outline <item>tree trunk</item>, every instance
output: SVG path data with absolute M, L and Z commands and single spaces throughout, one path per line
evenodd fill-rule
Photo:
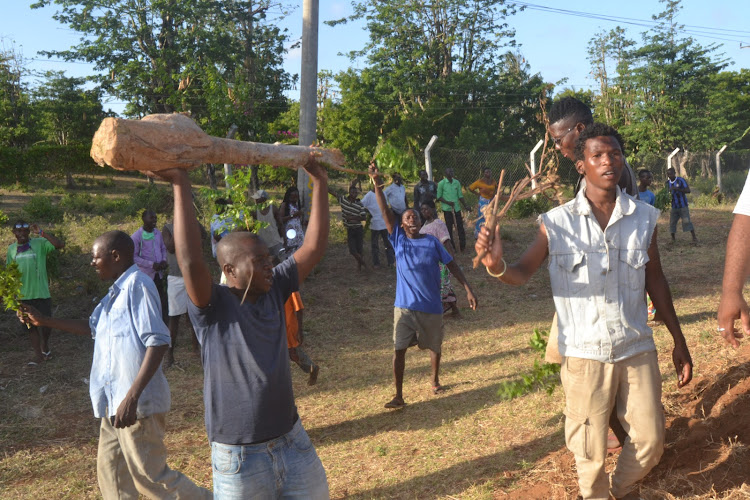
M 207 173 L 210 187 L 212 190 L 216 190 L 217 188 L 216 178 L 215 173 L 215 169 L 214 165 L 209 163 L 208 165 L 207 163 Z

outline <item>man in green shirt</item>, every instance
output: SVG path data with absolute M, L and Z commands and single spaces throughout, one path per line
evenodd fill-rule
M 47 255 L 51 252 L 64 247 L 64 242 L 52 235 L 43 231 L 35 224 L 30 224 L 24 221 L 18 221 L 13 226 L 12 230 L 17 242 L 10 245 L 7 252 L 6 265 L 16 261 L 20 272 L 22 284 L 21 295 L 21 302 L 32 306 L 41 311 L 47 316 L 51 316 L 52 311 L 47 270 Z M 34 352 L 34 358 L 27 363 L 30 368 L 43 361 L 51 359 L 51 351 L 48 343 L 51 329 L 44 327 L 38 327 L 32 326 L 27 330 L 25 326 L 23 331 L 28 331 Z
M 462 253 L 465 249 L 466 241 L 462 215 L 459 203 L 470 213 L 471 209 L 465 201 L 462 192 L 462 187 L 459 181 L 454 178 L 454 173 L 452 168 L 447 168 L 445 172 L 445 178 L 438 183 L 437 192 L 437 199 L 441 204 L 447 228 L 455 248 L 456 247 L 453 235 L 453 226 L 456 224 L 459 241 L 459 248 Z

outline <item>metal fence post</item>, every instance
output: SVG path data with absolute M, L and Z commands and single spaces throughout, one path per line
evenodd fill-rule
M 667 170 L 668 170 L 673 167 L 672 166 L 672 159 L 680 150 L 679 146 L 670 153 L 667 159 Z
M 529 155 L 530 162 L 530 166 L 532 178 L 531 184 L 532 190 L 536 188 L 536 180 L 533 178 L 536 174 L 536 166 L 535 155 L 538 149 L 542 146 L 544 142 L 543 140 L 539 140 L 535 146 L 532 150 Z M 536 199 L 537 195 L 533 195 L 533 198 Z
M 428 175 L 428 180 L 433 181 L 433 176 L 431 160 L 430 152 L 436 141 L 437 141 L 438 137 L 437 135 L 433 135 L 425 149 L 424 156 L 425 154 L 425 169 Z
M 721 159 L 720 160 L 721 154 L 726 150 L 727 146 L 726 143 L 716 154 L 716 169 L 717 183 L 718 191 L 722 193 Z

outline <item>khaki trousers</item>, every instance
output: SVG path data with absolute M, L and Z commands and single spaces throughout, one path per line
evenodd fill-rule
M 663 407 L 661 403 L 661 378 L 655 350 L 613 364 L 584 359 L 567 357 L 563 359 L 561 374 L 562 384 L 566 395 L 565 420 L 565 437 L 567 447 L 575 456 L 579 480 L 580 493 L 584 499 L 608 499 L 610 493 L 619 498 L 629 493 L 635 483 L 644 477 L 659 461 L 663 452 L 665 425 Z M 616 401 L 617 415 L 628 435 L 624 443 L 615 468 L 609 481 L 604 468 L 606 455 L 609 415 Z
M 165 414 L 156 414 L 143 418 L 139 418 L 133 426 L 121 429 L 114 428 L 107 417 L 101 419 L 97 464 L 98 483 L 104 500 L 138 500 L 139 493 L 150 499 L 213 499 L 212 493 L 196 485 L 182 473 L 170 469 L 166 463 L 166 449 L 164 444 Z

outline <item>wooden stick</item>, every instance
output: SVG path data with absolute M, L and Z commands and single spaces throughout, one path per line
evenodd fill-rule
M 494 227 L 496 223 L 496 213 L 498 204 L 502 190 L 502 186 L 505 174 L 505 168 L 501 172 L 495 196 L 488 205 L 485 211 L 485 226 L 489 228 L 491 232 L 490 237 L 490 243 L 492 242 Z M 473 267 L 477 268 L 481 260 L 487 254 L 486 250 L 482 250 L 473 260 Z
M 172 168 L 192 169 L 206 163 L 255 164 L 267 164 L 295 168 L 305 164 L 312 153 L 320 163 L 337 170 L 364 175 L 368 173 L 340 167 L 346 162 L 343 154 L 338 150 L 294 145 L 257 143 L 212 137 L 208 135 L 190 118 L 181 114 L 153 114 L 145 117 L 141 120 L 128 120 L 116 118 L 105 118 L 93 138 L 91 156 L 100 165 L 108 165 L 119 170 L 157 171 Z

